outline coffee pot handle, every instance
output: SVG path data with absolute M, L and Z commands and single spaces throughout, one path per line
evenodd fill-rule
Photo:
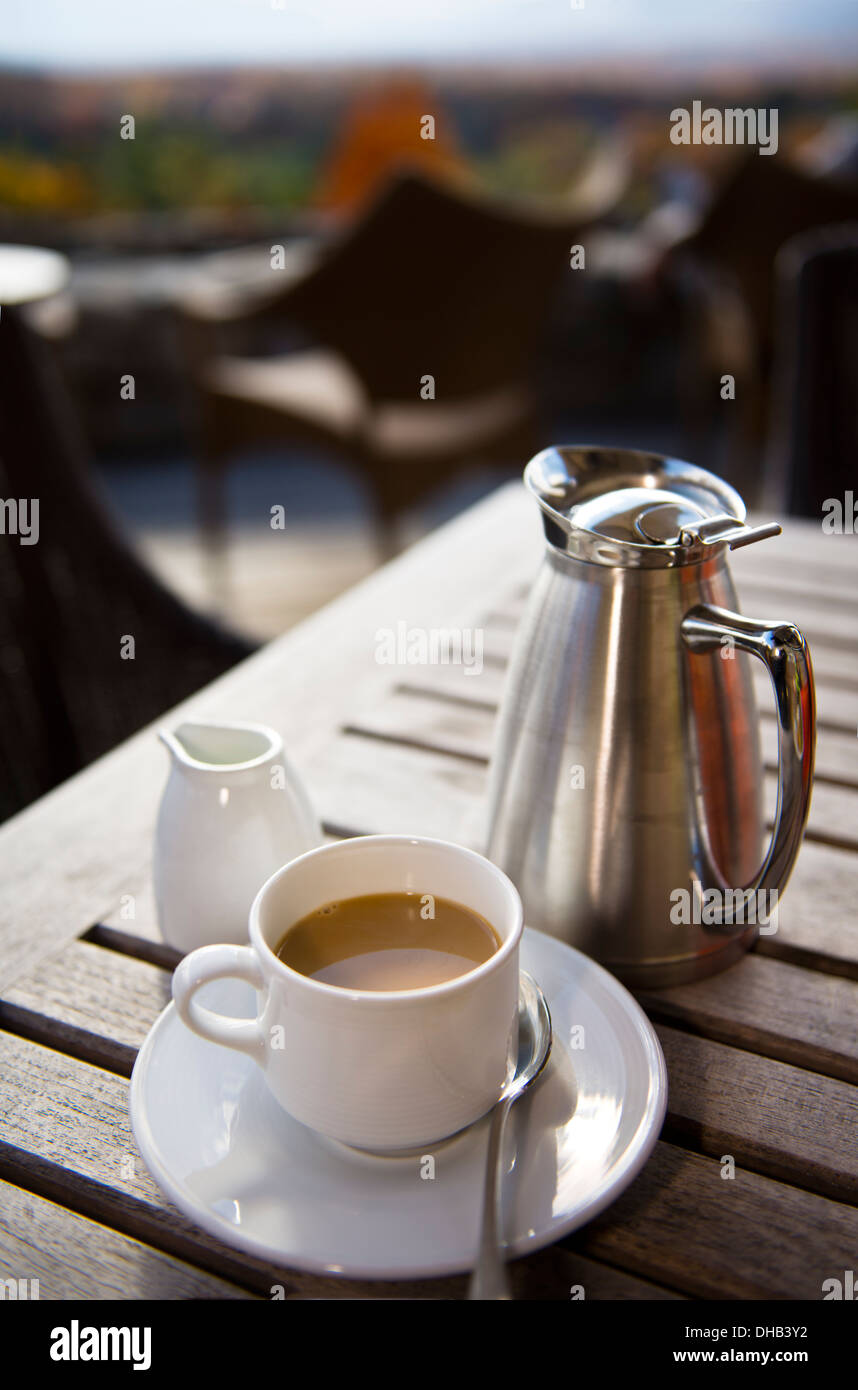
M 809 813 L 816 738 L 816 712 L 815 689 L 810 652 L 804 636 L 794 624 L 751 619 L 723 608 L 702 604 L 691 609 L 682 620 L 681 631 L 685 644 L 694 654 L 722 650 L 726 638 L 735 648 L 758 657 L 769 670 L 775 696 L 779 740 L 778 797 L 774 827 L 768 852 L 754 881 L 742 887 L 744 892 L 782 890 L 792 870 Z M 730 926 L 730 921 L 724 916 L 714 925 Z

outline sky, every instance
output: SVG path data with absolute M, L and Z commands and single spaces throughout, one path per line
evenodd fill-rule
M 398 61 L 494 61 L 541 58 L 573 62 L 577 59 L 645 56 L 680 61 L 685 57 L 744 57 L 754 61 L 785 52 L 858 58 L 858 0 L 582 0 L 466 0 L 0 0 L 0 63 L 66 69 L 128 68 L 165 66 Z

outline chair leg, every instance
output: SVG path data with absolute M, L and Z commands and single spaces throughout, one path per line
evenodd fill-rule
M 367 452 L 358 458 L 358 470 L 364 481 L 369 493 L 376 550 L 380 563 L 385 563 L 396 556 L 400 550 L 397 521 L 399 512 L 387 461 L 377 459 Z
M 764 462 L 768 417 L 769 385 L 763 372 L 757 372 L 746 384 L 742 409 L 737 422 L 736 438 L 734 447 L 738 459 L 743 485 L 740 489 L 744 499 L 750 508 L 763 506 L 765 491 Z
M 226 488 L 226 461 L 221 451 L 206 445 L 197 455 L 197 500 L 198 516 L 208 588 L 216 610 L 223 610 L 227 605 L 229 594 Z
M 374 510 L 373 520 L 376 552 L 381 565 L 394 558 L 400 551 L 401 547 L 399 543 L 397 520 L 396 515 L 390 510 L 382 506 L 377 505 Z

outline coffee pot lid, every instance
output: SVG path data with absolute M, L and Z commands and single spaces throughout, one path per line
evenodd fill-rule
M 781 532 L 777 523 L 752 528 L 745 523 L 746 509 L 740 496 L 725 482 L 700 467 L 670 457 L 639 451 L 591 446 L 559 446 L 544 450 L 527 464 L 524 481 L 539 503 L 547 538 L 555 548 L 578 558 L 605 565 L 642 568 L 665 567 L 700 562 L 714 547 L 728 545 L 732 548 Z

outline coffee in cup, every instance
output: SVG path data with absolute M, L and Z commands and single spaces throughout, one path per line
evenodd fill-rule
M 292 969 L 312 979 L 344 988 L 373 991 L 419 989 L 456 978 L 486 961 L 502 944 L 492 926 L 477 911 L 451 900 L 413 891 L 368 894 L 325 904 L 289 927 L 275 951 L 277 958 Z

